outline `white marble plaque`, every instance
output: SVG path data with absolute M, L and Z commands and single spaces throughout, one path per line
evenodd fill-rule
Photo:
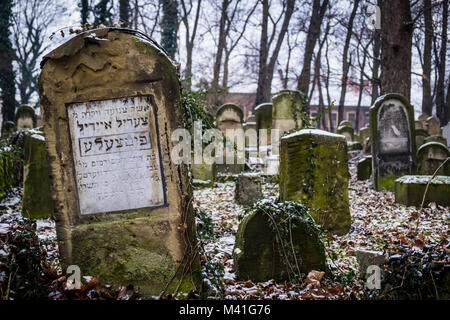
M 150 98 L 145 96 L 70 104 L 67 106 L 72 144 L 72 150 L 76 176 L 80 213 L 84 215 L 106 212 L 111 212 L 148 207 L 160 206 L 165 203 L 163 179 L 154 111 Z

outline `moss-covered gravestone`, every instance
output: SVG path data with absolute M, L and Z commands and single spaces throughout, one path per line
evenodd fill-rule
M 237 280 L 251 280 L 255 282 L 261 282 L 273 279 L 278 281 L 291 280 L 292 275 L 305 274 L 312 270 L 320 270 L 325 271 L 325 254 L 324 247 L 319 238 L 318 231 L 306 210 L 303 214 L 299 212 L 292 212 L 294 208 L 304 207 L 299 204 L 289 202 L 276 204 L 268 201 L 257 202 L 256 208 L 241 221 L 238 230 L 233 255 Z
M 24 105 L 21 105 L 17 110 L 15 116 L 16 126 L 18 131 L 34 128 L 36 125 L 37 118 L 34 109 L 28 106 Z
M 50 183 L 49 172 L 49 167 L 47 159 L 46 146 L 45 139 L 42 133 L 37 131 L 32 134 L 26 134 L 24 137 L 24 160 L 23 191 L 22 214 L 25 217 L 33 219 L 46 218 L 50 217 L 53 213 L 53 206 Z
M 370 124 L 371 132 L 373 171 L 373 179 L 375 190 L 381 189 L 394 190 L 396 178 L 406 174 L 410 174 L 415 166 L 416 160 L 416 148 L 414 118 L 414 108 L 405 97 L 399 94 L 391 93 L 382 96 L 378 98 L 370 109 Z
M 428 183 L 432 177 L 431 175 L 423 175 L 417 176 L 411 175 L 407 175 L 397 179 L 395 186 L 395 202 L 410 206 L 420 206 L 422 202 L 425 192 Z M 439 205 L 444 206 L 450 206 L 450 176 L 435 176 L 431 181 L 428 187 L 424 203 L 425 207 L 429 202 L 434 202 Z
M 179 282 L 181 292 L 199 285 L 199 264 L 195 249 L 195 229 L 193 213 L 190 203 L 191 193 L 186 165 L 176 165 L 169 156 L 176 142 L 170 142 L 173 130 L 183 127 L 179 80 L 176 67 L 157 43 L 139 32 L 125 29 L 104 28 L 81 33 L 45 56 L 39 80 L 39 90 L 55 208 L 54 212 L 60 251 L 64 268 L 70 265 L 79 265 L 82 275 L 96 276 L 103 284 L 125 285 L 132 284 L 146 297 L 158 294 L 168 285 L 166 293 L 173 293 Z
M 216 116 L 216 120 L 217 126 L 224 134 L 227 129 L 243 129 L 243 113 L 242 109 L 238 106 L 234 104 L 229 103 L 221 106 L 217 111 Z
M 348 182 L 349 176 L 347 154 L 347 143 L 344 136 L 330 133 L 325 131 L 312 129 L 304 129 L 281 138 L 279 182 L 281 201 L 297 201 L 309 205 L 311 209 L 311 214 L 315 221 L 324 228 L 336 234 L 345 234 L 349 229 L 351 222 L 348 194 Z
M 366 180 L 370 178 L 372 173 L 372 156 L 365 156 L 365 157 L 359 160 L 357 166 L 357 179 L 360 180 Z
M 305 106 L 305 97 L 303 93 L 297 90 L 282 90 L 274 95 L 272 99 L 272 129 L 276 129 L 280 130 L 280 134 L 295 128 L 302 128 L 302 118 L 303 109 Z
M 418 149 L 417 154 L 417 170 L 419 174 L 426 175 L 433 175 L 435 172 L 448 157 L 450 157 L 450 152 L 446 145 L 438 142 L 429 142 L 424 144 Z M 438 174 L 441 175 L 450 176 L 450 161 L 448 161 L 439 169 Z
M 210 187 L 214 185 L 214 183 L 216 175 L 216 165 L 214 164 L 200 163 L 202 164 L 191 164 L 191 169 L 194 181 L 193 182 L 198 185 L 201 186 L 208 186 Z

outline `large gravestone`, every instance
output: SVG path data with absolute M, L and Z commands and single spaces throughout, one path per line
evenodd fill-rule
M 159 293 L 168 285 L 168 294 L 180 283 L 182 290 L 189 290 L 193 281 L 180 270 L 192 272 L 194 283 L 199 283 L 198 260 L 191 248 L 195 247 L 193 210 L 190 204 L 191 189 L 188 183 L 188 172 L 185 165 L 176 165 L 169 157 L 174 144 L 171 140 L 172 131 L 183 126 L 179 81 L 175 65 L 155 42 L 141 33 L 127 29 L 105 28 L 81 33 L 45 56 L 39 80 L 39 90 L 52 184 L 57 233 L 63 266 L 78 265 L 82 274 L 98 277 L 101 283 L 120 285 L 132 284 L 146 297 Z
M 29 133 L 24 136 L 24 164 L 23 187 L 22 214 L 25 217 L 33 219 L 46 218 L 50 217 L 53 213 L 53 204 L 51 194 L 49 171 L 49 167 L 47 157 L 45 139 L 42 132 L 36 130 L 34 133 Z
M 373 178 L 375 190 L 384 189 L 393 190 L 395 186 L 395 179 L 400 176 L 411 173 L 416 164 L 416 146 L 415 139 L 414 112 L 413 106 L 409 103 L 407 99 L 399 94 L 391 93 L 382 96 L 378 98 L 370 109 L 370 121 L 372 148 Z
M 347 144 L 344 136 L 330 133 L 325 131 L 314 129 L 304 129 L 281 138 L 279 182 L 281 201 L 296 201 L 310 205 L 311 215 L 320 226 L 336 234 L 345 234 L 349 230 L 351 222 L 348 193 L 348 182 L 349 176 L 347 154 Z
M 304 94 L 297 90 L 282 90 L 274 95 L 272 99 L 273 103 L 272 110 L 272 129 L 276 129 L 280 130 L 281 135 L 285 132 L 295 128 L 300 128 L 302 125 L 302 111 L 304 107 Z
M 450 152 L 446 145 L 439 142 L 429 142 L 424 144 L 418 149 L 417 154 L 417 170 L 419 174 L 424 175 L 433 175 L 435 172 L 448 157 L 450 157 Z M 450 176 L 450 161 L 447 161 L 439 170 L 437 174 L 441 175 Z
M 24 105 L 21 105 L 17 110 L 15 115 L 16 123 L 17 130 L 20 131 L 33 128 L 36 126 L 36 122 L 37 120 L 36 115 L 34 109 L 28 106 Z

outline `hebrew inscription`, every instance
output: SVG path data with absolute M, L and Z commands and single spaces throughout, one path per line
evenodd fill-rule
M 135 97 L 128 98 L 68 104 L 68 113 L 72 143 L 72 149 L 76 175 L 80 211 L 82 215 L 106 212 L 110 212 L 163 205 L 165 201 L 160 157 L 158 147 L 155 117 L 153 107 L 148 97 Z

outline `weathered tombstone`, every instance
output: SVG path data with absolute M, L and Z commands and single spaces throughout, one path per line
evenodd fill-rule
M 427 185 L 432 176 L 423 175 L 417 176 L 411 175 L 407 175 L 397 179 L 395 186 L 395 202 L 410 206 L 420 206 L 423 200 L 423 199 Z M 435 202 L 437 205 L 446 206 L 450 206 L 450 176 L 435 176 L 429 185 L 425 198 L 424 206 L 431 202 Z
M 433 142 L 438 142 L 444 144 L 446 147 L 447 145 L 447 139 L 444 137 L 440 135 L 435 135 L 426 137 L 425 136 L 424 143 Z M 419 146 L 418 147 L 419 149 Z
M 416 160 L 416 149 L 414 123 L 413 107 L 406 98 L 399 94 L 391 93 L 382 96 L 378 98 L 370 109 L 370 121 L 372 148 L 373 176 L 374 186 L 376 190 L 383 189 L 393 190 L 395 186 L 395 179 L 400 176 L 410 173 L 415 166 Z
M 12 121 L 8 121 L 3 125 L 2 130 L 2 136 L 5 137 L 5 138 L 10 136 L 15 131 L 16 127 L 14 122 Z
M 247 120 L 244 124 L 244 127 L 245 131 L 255 130 L 255 133 L 257 129 L 257 125 L 256 118 L 254 115 L 250 115 Z M 253 139 L 250 139 L 250 137 L 246 135 L 245 140 L 245 144 L 246 148 L 248 148 L 252 150 L 256 149 L 257 151 L 257 140 L 255 145 Z
M 350 142 L 354 140 L 354 129 L 351 123 L 351 122 L 344 120 L 339 125 L 337 129 L 337 133 L 345 136 L 347 141 Z
M 288 267 L 279 242 L 289 250 L 290 263 L 294 266 L 296 274 L 299 270 L 303 275 L 312 270 L 326 270 L 324 246 L 320 240 L 318 232 L 310 218 L 298 215 L 298 218 L 292 221 L 290 227 L 291 232 L 276 232 L 273 225 L 276 218 L 270 219 L 268 215 L 279 216 L 280 212 L 275 212 L 272 205 L 268 208 L 258 207 L 245 217 L 239 225 L 233 255 L 237 280 L 251 280 L 255 282 L 262 282 L 274 279 L 278 281 L 289 280 Z M 289 207 L 293 207 L 293 203 L 282 203 L 273 205 L 282 212 Z M 289 230 L 289 226 L 280 226 L 276 227 Z M 277 241 L 277 236 L 282 237 L 281 241 Z
M 261 176 L 257 173 L 241 173 L 237 178 L 235 193 L 235 199 L 238 204 L 249 207 L 253 205 L 257 201 L 262 198 Z
M 191 164 L 191 169 L 193 177 L 193 181 L 194 185 L 213 187 L 216 176 L 216 165 L 214 164 L 202 163 L 198 164 Z
M 229 103 L 221 106 L 217 111 L 216 115 L 216 119 L 217 127 L 225 134 L 227 129 L 243 129 L 243 113 L 242 109 L 238 106 L 234 104 Z
M 417 154 L 417 169 L 419 174 L 426 175 L 433 175 L 442 163 L 450 156 L 450 152 L 446 145 L 438 142 L 429 142 L 424 144 L 418 149 Z M 438 174 L 441 175 L 450 176 L 450 161 L 448 161 L 439 169 Z
M 423 124 L 420 120 L 416 120 L 415 123 L 415 130 L 424 129 Z
M 427 119 L 427 131 L 429 135 L 442 135 L 442 131 L 440 127 L 440 121 L 437 117 L 433 116 Z
M 195 229 L 186 165 L 176 165 L 169 157 L 175 143 L 170 141 L 173 130 L 183 127 L 179 80 L 176 67 L 158 44 L 140 32 L 124 29 L 104 28 L 81 33 L 45 56 L 39 80 L 39 90 L 52 186 L 58 241 L 64 269 L 69 265 L 79 265 L 82 275 L 96 276 L 103 283 L 126 285 L 132 284 L 146 297 L 160 293 L 168 285 L 166 293 L 172 293 L 179 283 L 182 291 L 190 290 L 193 282 L 199 285 L 199 263 L 195 249 Z
M 33 128 L 36 126 L 36 122 L 37 120 L 36 115 L 34 109 L 28 106 L 24 105 L 21 105 L 17 110 L 15 115 L 16 123 L 17 130 L 20 131 Z
M 370 153 L 370 129 L 369 127 L 365 127 L 360 129 L 360 135 L 359 133 L 360 141 L 363 146 L 363 151 L 365 154 Z
M 385 257 L 382 251 L 375 251 L 369 250 L 359 249 L 357 250 L 356 251 L 356 256 L 359 266 L 359 271 L 361 276 L 365 277 L 367 272 L 368 267 L 374 265 L 383 268 L 383 266 L 385 262 Z
M 447 146 L 450 147 L 450 121 L 446 126 L 442 127 L 442 135 L 447 141 Z
M 311 208 L 311 214 L 315 221 L 324 228 L 336 234 L 345 234 L 349 229 L 351 222 L 348 194 L 348 180 L 349 176 L 347 154 L 347 144 L 344 136 L 330 133 L 325 131 L 314 129 L 304 129 L 281 138 L 280 160 L 280 201 L 296 201 L 308 204 Z
M 423 129 L 417 129 L 416 131 L 415 129 L 415 134 L 416 148 L 418 148 L 423 144 L 425 143 L 425 140 L 429 135 L 427 131 Z
M 304 103 L 305 97 L 303 93 L 297 90 L 282 90 L 274 95 L 272 99 L 273 103 L 272 110 L 272 129 L 276 129 L 280 130 L 281 135 L 285 132 L 295 128 L 300 128 L 302 125 L 302 110 L 304 107 Z
M 419 115 L 418 119 L 421 123 L 422 121 L 422 129 L 427 130 L 427 125 L 428 127 L 427 120 L 430 116 L 428 114 L 422 113 L 424 114 Z
M 360 180 L 366 180 L 370 178 L 372 173 L 372 156 L 365 156 L 365 157 L 359 160 L 357 166 L 357 179 Z
M 271 144 L 271 138 L 272 116 L 272 103 L 264 103 L 255 107 L 254 111 L 256 119 L 256 124 L 258 135 L 258 144 L 259 148 L 266 147 Z M 267 134 L 266 139 L 262 139 L 260 135 L 260 130 L 267 130 Z
M 26 134 L 24 137 L 24 162 L 23 189 L 22 216 L 32 219 L 49 218 L 53 213 L 53 202 L 52 202 L 49 173 L 49 167 L 47 159 L 46 146 L 44 134 L 37 131 L 32 134 Z

